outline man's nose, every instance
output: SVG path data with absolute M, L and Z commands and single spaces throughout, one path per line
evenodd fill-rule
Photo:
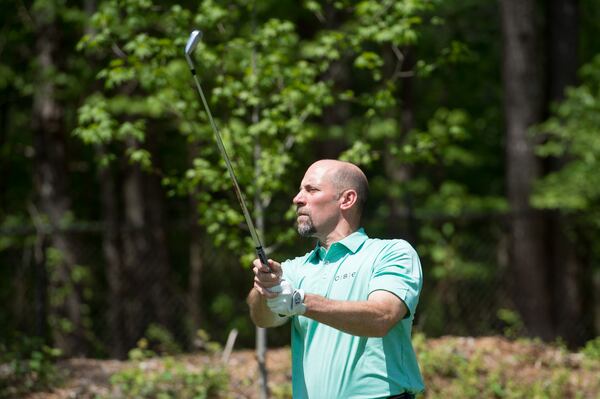
M 304 202 L 304 198 L 301 191 L 296 194 L 296 195 L 293 199 L 293 204 L 297 205 L 305 203 Z

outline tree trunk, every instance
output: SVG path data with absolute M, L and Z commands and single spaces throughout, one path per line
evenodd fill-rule
M 73 273 L 78 264 L 77 245 L 74 237 L 63 229 L 65 223 L 72 212 L 71 201 L 67 190 L 66 139 L 64 120 L 64 109 L 57 99 L 57 90 L 53 81 L 53 74 L 58 68 L 60 41 L 59 30 L 52 11 L 41 12 L 37 16 L 35 46 L 37 70 L 35 76 L 32 115 L 33 146 L 35 152 L 33 178 L 40 212 L 45 216 L 51 227 L 50 247 L 57 251 L 57 256 L 45 264 L 48 269 L 50 303 L 49 316 L 55 345 L 62 350 L 66 356 L 84 355 L 87 350 L 84 321 L 82 288 L 80 283 L 74 280 Z
M 405 187 L 412 175 L 412 168 L 408 165 L 403 163 L 394 155 L 390 153 L 390 148 L 400 145 L 414 127 L 414 76 L 407 76 L 401 79 L 398 110 L 400 130 L 400 134 L 396 137 L 387 139 L 387 144 L 384 149 L 383 160 L 386 173 L 394 187 Z M 405 192 L 402 197 L 393 196 L 393 189 L 387 199 L 389 206 L 389 220 L 394 221 L 386 225 L 386 232 L 389 237 L 401 237 L 412 242 L 416 239 L 417 231 L 413 217 L 413 207 L 410 194 Z M 413 49 L 405 46 L 401 51 L 403 59 L 398 61 L 394 54 L 386 54 L 390 61 L 385 63 L 392 65 L 395 58 L 397 63 L 402 63 L 399 67 L 402 73 L 408 73 L 412 71 L 415 63 Z
M 45 340 L 50 338 L 48 334 L 48 280 L 47 271 L 45 266 L 47 260 L 45 255 L 46 253 L 48 237 L 43 232 L 37 231 L 36 238 L 33 250 L 33 258 L 34 292 L 34 331 L 36 336 L 41 337 Z
M 133 346 L 151 323 L 157 323 L 166 328 L 172 328 L 174 316 L 172 303 L 174 299 L 169 293 L 169 265 L 166 246 L 166 238 L 163 228 L 163 210 L 160 185 L 156 178 L 142 171 L 139 165 L 126 161 L 123 189 L 124 205 L 124 249 L 122 290 L 123 298 L 122 302 L 125 332 L 128 346 Z M 127 144 L 130 148 L 138 148 L 138 144 L 131 138 Z
M 120 358 L 126 358 L 129 343 L 124 332 L 124 317 L 122 304 L 124 294 L 122 286 L 124 281 L 123 264 L 123 252 L 121 228 L 122 215 L 121 215 L 117 189 L 118 185 L 115 175 L 114 166 L 110 165 L 99 169 L 99 177 L 101 194 L 102 214 L 104 224 L 103 237 L 103 251 L 106 264 L 106 276 L 108 284 L 108 304 L 107 315 L 111 344 L 108 349 L 111 357 Z M 102 157 L 107 152 L 102 145 L 96 148 L 97 156 Z
M 549 40 L 548 45 L 548 72 L 549 101 L 554 102 L 563 100 L 565 88 L 576 84 L 577 78 L 577 70 L 579 66 L 579 56 L 578 52 L 579 42 L 579 0 L 550 0 L 548 4 L 548 19 L 547 23 Z
M 549 286 L 549 271 L 544 254 L 543 238 L 544 234 L 542 215 L 531 208 L 529 201 L 533 182 L 541 175 L 540 165 L 533 152 L 534 145 L 528 133 L 529 128 L 542 120 L 543 88 L 540 67 L 539 26 L 536 20 L 536 0 L 500 0 L 503 36 L 503 78 L 506 139 L 506 181 L 509 204 L 513 215 L 510 228 L 510 258 L 513 298 L 529 334 L 550 340 L 554 337 Z
M 574 347 L 580 346 L 588 339 L 592 338 L 592 312 L 585 312 L 585 297 L 591 295 L 585 276 L 590 275 L 576 252 L 574 233 L 567 217 L 559 211 L 550 213 L 548 235 L 549 240 L 547 246 L 551 252 L 554 302 L 557 333 L 570 345 Z M 548 78 L 548 103 L 555 103 L 563 100 L 566 87 L 575 85 L 577 80 L 579 37 L 579 0 L 551 0 L 548 4 Z M 552 158 L 547 166 L 550 172 L 560 169 L 565 163 L 565 159 Z

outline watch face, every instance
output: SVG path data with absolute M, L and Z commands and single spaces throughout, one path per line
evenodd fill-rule
M 293 296 L 293 303 L 294 305 L 298 305 L 302 303 L 302 297 L 300 293 L 299 292 L 295 292 Z

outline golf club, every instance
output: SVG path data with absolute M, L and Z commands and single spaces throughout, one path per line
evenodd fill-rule
M 196 85 L 200 96 L 214 133 L 217 143 L 220 152 L 225 161 L 228 172 L 233 184 L 235 192 L 241 206 L 249 230 L 255 245 L 257 255 L 263 266 L 269 268 L 267 258 L 251 217 L 245 202 L 231 163 L 228 156 L 218 129 L 214 121 L 210 110 L 199 81 L 191 55 L 202 37 L 202 33 L 198 30 L 193 30 L 190 35 L 185 46 L 185 56 Z

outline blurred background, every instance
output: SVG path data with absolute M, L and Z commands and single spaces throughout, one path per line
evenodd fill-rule
M 255 332 L 244 301 L 252 282 L 253 246 L 182 52 L 191 29 L 202 29 L 204 36 L 194 55 L 200 79 L 270 257 L 280 260 L 305 254 L 316 243 L 296 236 L 291 202 L 306 167 L 319 158 L 338 158 L 358 163 L 370 179 L 371 190 L 363 226 L 371 237 L 407 239 L 420 253 L 425 280 L 414 328 L 431 338 L 445 335 L 533 337 L 578 348 L 600 334 L 600 44 L 600 9 L 596 0 L 551 0 L 255 1 L 249 0 L 184 2 L 140 0 L 4 1 L 0 18 L 0 324 L 0 342 L 5 349 L 26 337 L 39 337 L 65 355 L 123 359 L 141 337 L 169 334 L 182 350 L 198 350 L 206 336 L 223 344 L 232 328 L 239 330 L 238 347 L 253 347 Z M 289 344 L 289 327 L 269 331 L 269 346 Z

